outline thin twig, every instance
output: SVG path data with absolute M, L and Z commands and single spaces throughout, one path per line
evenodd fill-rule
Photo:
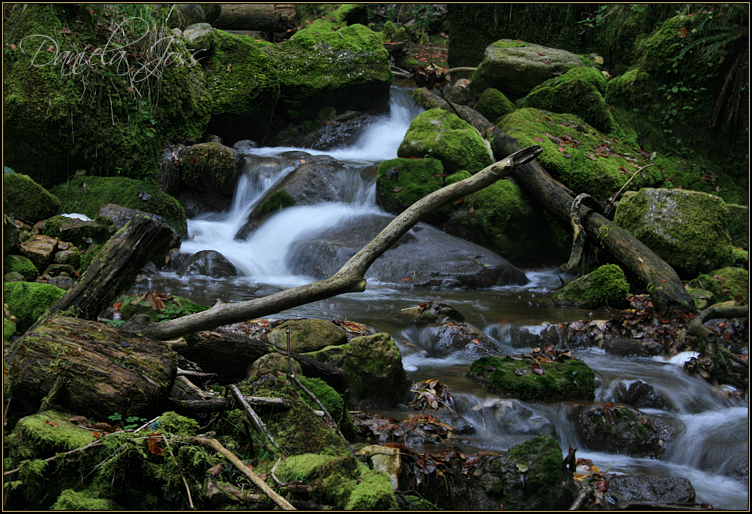
M 189 486 L 185 477 L 183 474 L 179 464 L 172 451 L 167 437 L 163 435 L 163 438 L 168 448 L 168 451 L 174 462 L 178 471 L 181 476 L 183 482 L 187 492 L 190 509 L 194 509 L 195 508 L 193 503 L 192 498 L 191 492 Z
M 285 454 L 282 449 L 278 446 L 273 437 L 257 414 L 246 400 L 242 393 L 235 384 L 231 384 L 229 387 L 232 392 L 234 397 L 238 401 L 256 429 L 263 433 L 271 444 L 283 455 Z
M 46 462 L 50 462 L 58 458 L 62 457 L 66 457 L 76 453 L 80 452 L 89 448 L 101 445 L 101 439 L 98 439 L 82 447 L 63 453 L 58 454 L 43 460 Z M 17 472 L 21 469 L 19 468 L 3 472 L 3 476 L 7 476 Z

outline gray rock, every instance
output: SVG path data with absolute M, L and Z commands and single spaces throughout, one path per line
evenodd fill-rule
M 238 276 L 237 268 L 225 257 L 221 253 L 211 250 L 206 250 L 198 252 L 187 259 L 180 267 L 177 272 L 178 276 L 189 275 L 202 275 L 217 278 L 224 278 Z
M 664 351 L 664 347 L 658 342 L 651 340 L 624 338 L 616 338 L 612 339 L 604 339 L 602 347 L 607 354 L 619 356 L 654 356 L 659 355 Z
M 609 474 L 605 477 L 609 484 L 607 494 L 618 503 L 646 502 L 663 503 L 695 503 L 695 492 L 690 481 L 682 477 L 670 477 L 635 475 L 621 475 Z
M 99 209 L 97 217 L 106 217 L 110 219 L 114 222 L 116 228 L 120 229 L 125 226 L 130 219 L 138 214 L 146 216 L 156 221 L 166 223 L 165 219 L 161 216 L 154 214 L 113 204 L 105 204 Z
M 364 278 L 390 283 L 417 286 L 466 287 L 488 287 L 496 285 L 525 284 L 528 280 L 523 272 L 498 255 L 477 245 L 449 235 L 420 223 L 401 238 L 371 265 Z M 309 275 L 321 280 L 330 276 L 386 226 L 393 219 L 387 215 L 373 214 L 353 217 L 340 223 L 337 227 L 312 234 L 308 238 L 297 241 L 288 254 L 287 265 L 293 273 Z
M 488 46 L 484 53 L 484 57 L 473 77 L 471 88 L 476 89 L 480 88 L 493 87 L 512 98 L 519 98 L 525 96 L 534 87 L 560 74 L 564 74 L 570 69 L 584 65 L 578 56 L 570 52 L 533 44 L 521 48 L 515 40 L 503 39 Z
M 214 30 L 216 30 L 208 23 L 198 23 L 190 25 L 183 30 L 183 35 L 188 41 L 192 43 L 206 34 Z
M 632 381 L 618 380 L 611 388 L 611 401 L 618 403 L 624 403 L 636 408 L 652 408 L 664 410 L 670 410 L 670 406 L 664 397 L 660 394 L 649 384 L 642 380 Z

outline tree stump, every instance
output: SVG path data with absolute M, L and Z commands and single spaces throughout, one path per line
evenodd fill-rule
M 12 396 L 36 406 L 44 400 L 49 405 L 60 405 L 70 412 L 87 415 L 102 420 L 115 412 L 127 416 L 147 417 L 161 413 L 168 404 L 167 400 L 177 373 L 177 354 L 164 343 L 126 333 L 102 323 L 61 316 L 49 319 L 28 331 L 16 344 L 14 357 L 10 364 L 9 377 Z

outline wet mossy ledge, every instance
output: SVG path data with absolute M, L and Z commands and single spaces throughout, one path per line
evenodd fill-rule
M 623 308 L 627 306 L 627 297 L 630 287 L 624 272 L 617 264 L 606 264 L 589 273 L 570 282 L 556 292 L 552 298 L 553 303 L 564 306 L 594 308 L 605 306 Z
M 519 360 L 511 356 L 501 356 L 499 357 L 483 357 L 473 362 L 469 368 L 468 375 L 482 384 L 491 391 L 519 400 L 547 402 L 556 401 L 592 401 L 595 397 L 595 374 L 587 364 L 576 360 L 567 360 L 563 362 L 542 363 L 534 370 L 529 360 L 520 358 Z
M 175 198 L 163 192 L 155 185 L 143 181 L 120 177 L 105 177 L 86 176 L 73 178 L 67 182 L 53 188 L 52 192 L 61 199 L 63 211 L 83 214 L 92 219 L 96 218 L 101 207 L 107 204 L 114 203 L 123 207 L 134 209 L 160 216 L 178 233 L 184 232 L 187 228 L 187 219 L 184 209 Z

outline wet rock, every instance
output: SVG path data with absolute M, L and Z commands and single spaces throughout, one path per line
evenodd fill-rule
M 266 333 L 264 338 L 280 350 L 287 351 L 287 330 L 290 329 L 290 348 L 292 352 L 300 353 L 316 351 L 329 346 L 337 346 L 347 343 L 347 335 L 345 330 L 330 321 L 318 319 L 302 319 L 300 320 L 288 320 Z
M 258 148 L 258 144 L 251 140 L 248 139 L 244 140 L 237 141 L 233 144 L 232 148 L 241 154 L 251 154 L 254 149 Z
M 196 253 L 183 262 L 177 272 L 178 276 L 189 275 L 202 275 L 217 278 L 224 278 L 238 276 L 238 270 L 229 260 L 220 253 L 212 250 L 205 250 Z
M 45 279 L 45 283 L 52 285 L 64 290 L 68 290 L 73 286 L 74 280 L 72 277 L 66 276 L 57 276 L 55 277 L 50 277 Z
M 443 302 L 437 301 L 431 301 L 412 308 L 402 309 L 398 315 L 401 318 L 421 323 L 442 323 L 449 321 L 461 323 L 465 321 L 464 316 L 458 311 Z
M 453 287 L 489 287 L 495 285 L 526 284 L 528 280 L 523 272 L 498 255 L 477 245 L 446 234 L 427 226 L 420 224 L 414 227 L 373 263 L 365 275 L 366 279 L 403 285 Z M 308 275 L 318 279 L 328 278 L 385 227 L 392 220 L 390 216 L 374 214 L 357 216 L 343 220 L 334 228 L 312 233 L 308 237 L 293 244 L 287 258 L 287 264 L 293 273 Z
M 670 411 L 670 405 L 660 393 L 656 392 L 654 388 L 643 380 L 630 381 L 626 380 L 619 380 L 611 386 L 610 400 L 614 402 L 626 404 L 636 408 L 652 408 Z
M 631 356 L 640 356 L 640 357 L 661 355 L 664 351 L 663 345 L 653 340 L 645 340 L 629 338 L 607 338 L 603 340 L 602 347 L 607 354 L 626 357 Z
M 607 305 L 619 308 L 627 305 L 626 297 L 629 292 L 629 285 L 623 270 L 616 264 L 606 264 L 587 274 L 568 283 L 554 294 L 552 301 L 557 305 L 594 308 Z
M 76 246 L 86 247 L 93 244 L 102 244 L 108 240 L 115 231 L 115 227 L 103 221 L 86 221 L 76 218 L 72 218 L 64 216 L 56 216 L 45 221 L 44 233 L 49 236 L 58 238 L 63 241 L 71 243 Z M 123 224 L 116 228 L 122 228 Z M 158 221 L 164 221 L 163 218 Z
M 498 349 L 493 341 L 487 336 L 476 328 L 465 323 L 457 323 L 449 322 L 437 327 L 431 327 L 426 330 L 430 333 L 426 343 L 422 345 L 428 357 L 442 358 L 459 351 L 465 351 L 469 354 L 477 357 L 498 354 Z
M 21 254 L 31 260 L 38 270 L 44 270 L 52 261 L 54 253 L 57 249 L 58 239 L 44 235 L 36 235 L 21 245 Z
M 609 484 L 607 495 L 614 499 L 617 504 L 646 502 L 655 503 L 695 503 L 695 492 L 689 479 L 682 477 L 676 477 L 633 475 L 623 475 L 607 474 L 606 479 Z
M 48 266 L 45 270 L 44 274 L 52 277 L 56 277 L 62 275 L 70 277 L 75 274 L 75 270 L 71 265 L 67 264 L 59 264 L 53 263 Z
M 571 359 L 560 362 L 542 362 L 538 364 L 533 360 L 522 357 L 500 356 L 502 357 L 483 357 L 473 362 L 469 368 L 468 375 L 482 384 L 491 391 L 499 393 L 507 397 L 528 401 L 542 401 L 549 402 L 561 400 L 593 400 L 595 392 L 595 376 L 593 370 L 585 363 Z
M 575 409 L 574 417 L 577 433 L 588 450 L 628 455 L 635 457 L 647 457 L 654 458 L 663 455 L 666 445 L 672 441 L 677 431 L 677 427 L 668 424 L 662 417 L 644 413 L 622 405 L 597 404 L 589 406 L 583 406 Z
M 265 373 L 269 373 L 279 371 L 287 374 L 290 373 L 290 364 L 287 356 L 277 353 L 268 353 L 255 361 L 248 367 L 247 377 L 252 377 L 259 376 Z M 301 366 L 297 361 L 293 360 L 293 367 L 295 374 L 299 376 L 303 374 Z
M 75 246 L 73 248 L 56 252 L 53 258 L 53 262 L 56 264 L 67 265 L 77 269 L 80 265 L 81 261 L 81 252 Z
M 472 407 L 472 411 L 482 418 L 484 426 L 493 428 L 502 434 L 508 434 L 555 435 L 555 428 L 549 420 L 539 415 L 532 409 L 519 400 L 495 398 L 490 398 Z
M 176 196 L 182 199 L 186 198 L 201 205 L 203 210 L 217 212 L 224 210 L 232 201 L 236 185 L 244 167 L 244 160 L 240 153 L 234 149 L 215 142 L 197 144 L 180 150 L 178 154 L 180 162 L 181 174 L 181 179 Z
M 292 134 L 290 130 L 281 133 L 275 142 L 280 146 L 290 146 L 304 148 L 311 148 L 323 151 L 355 143 L 358 137 L 363 134 L 366 128 L 378 118 L 374 115 L 362 114 L 352 110 L 330 120 L 320 120 L 322 126 L 307 134 Z

